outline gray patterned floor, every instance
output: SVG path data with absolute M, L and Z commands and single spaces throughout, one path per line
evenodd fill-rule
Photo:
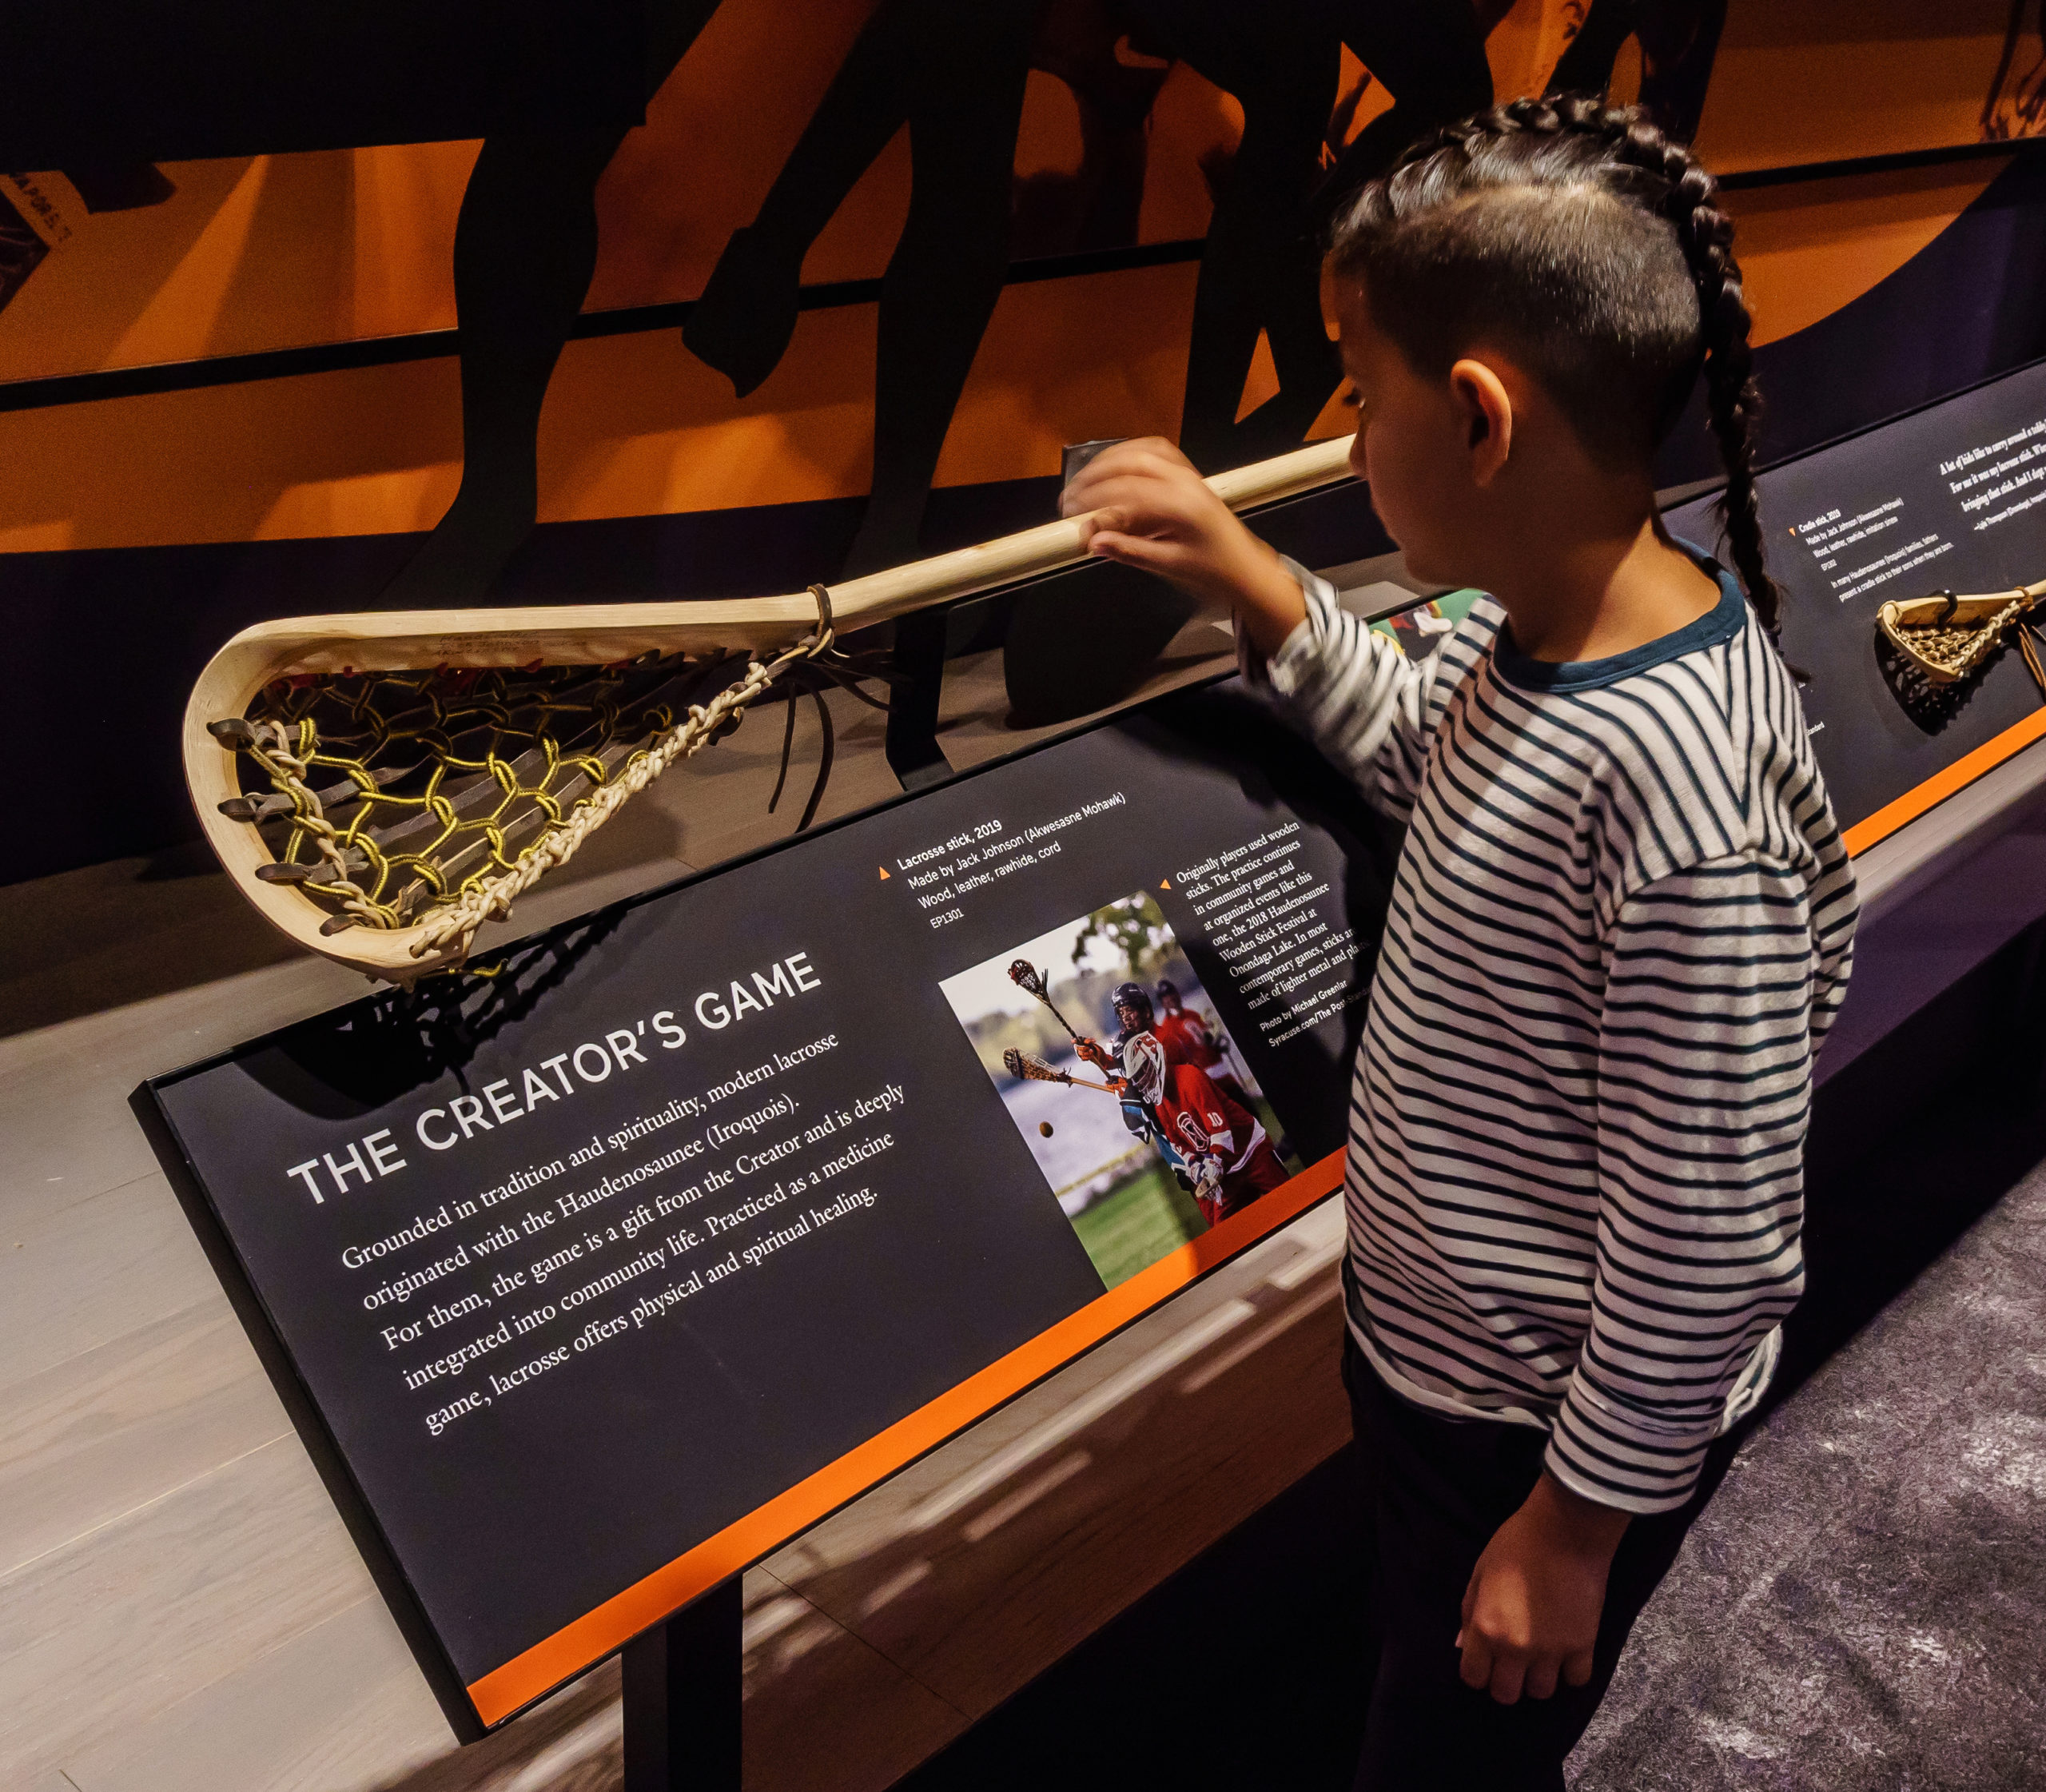
M 1768 1417 L 1745 1448 L 1640 1625 L 1606 1703 L 1574 1759 L 1577 1792 L 1742 1792 L 1813 1788 L 1831 1792 L 1980 1792 L 2046 1783 L 2046 1164 L 2040 1165 Z M 1934 1209 L 1946 1193 L 1937 1155 L 1885 1172 Z
M 1639 1624 L 1606 1704 L 1570 1765 L 1574 1792 L 2046 1792 L 2046 1090 L 2036 1073 L 2036 1013 L 2020 1033 L 1992 1025 L 1971 995 L 1945 1025 L 1921 1028 L 1861 1094 L 1822 1103 L 1806 1241 L 1811 1284 L 1790 1328 L 1774 1404 L 1750 1436 Z M 1350 1514 L 1356 1489 L 1336 1457 L 904 1781 L 899 1792 L 1021 1792 L 1054 1783 L 1077 1792 L 1170 1786 L 1180 1792 L 1338 1792 L 1349 1785 L 1370 1671 L 1362 1615 L 1367 1575 Z M 1993 965 L 1983 986 L 1992 1003 L 2027 987 L 2024 962 Z

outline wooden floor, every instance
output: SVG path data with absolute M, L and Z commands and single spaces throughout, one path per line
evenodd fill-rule
M 457 1750 L 126 1109 L 140 1081 L 361 993 L 338 968 L 289 955 L 202 858 L 177 851 L 0 890 L 0 1786 L 10 1792 L 356 1792 L 358 1788 L 575 1792 L 619 1782 L 618 1680 L 611 1663 L 481 1745 Z M 1337 1216 L 1328 1204 L 775 1556 L 746 1578 L 747 1786 L 830 1792 L 884 1787 L 1341 1444 L 1347 1421 L 1335 1382 Z M 647 792 L 522 906 L 512 936 L 765 843 L 791 821 L 764 813 L 781 729 L 772 715 Z M 956 663 L 948 682 L 943 744 L 961 768 L 1025 743 L 1002 723 L 998 655 Z M 894 793 L 871 713 L 838 700 L 841 756 L 824 814 L 845 814 Z M 1176 639 L 1149 688 L 1164 689 L 1226 666 L 1228 642 L 1198 624 Z

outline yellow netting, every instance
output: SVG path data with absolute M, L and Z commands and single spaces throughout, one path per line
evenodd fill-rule
M 279 866 L 304 870 L 301 878 L 269 874 L 336 904 L 352 922 L 395 929 L 429 907 L 517 868 L 523 854 L 646 750 L 604 752 L 619 736 L 626 679 L 619 669 L 577 680 L 562 669 L 535 675 L 493 670 L 480 675 L 387 673 L 348 679 L 296 680 L 272 690 L 252 717 L 251 757 L 289 806 Z M 672 709 L 655 703 L 635 718 L 635 734 L 657 737 L 675 727 Z
M 1975 680 L 2012 640 L 2043 700 L 2046 699 L 2046 654 L 2042 654 L 2034 587 L 2026 587 L 1976 616 L 1956 614 L 1963 602 L 1973 608 L 1984 603 L 1984 599 L 1961 599 L 1948 591 L 1907 605 L 1886 602 L 1877 612 L 1877 665 L 1906 714 L 1929 732 L 1944 727 L 1968 701 Z
M 2034 657 L 2026 616 L 2030 601 L 2020 593 L 2002 608 L 1980 619 L 1965 623 L 1893 623 L 1879 617 L 1879 626 L 1901 651 L 1924 667 L 1948 679 L 1963 677 L 1982 666 L 2001 647 L 2007 633 L 2015 628 L 2028 666 Z
M 788 690 L 789 700 L 824 679 L 850 685 L 862 670 L 832 651 L 828 603 L 817 631 L 766 663 L 743 654 L 654 656 L 608 667 L 396 671 L 290 678 L 270 685 L 245 719 L 215 726 L 216 736 L 245 753 L 269 789 L 223 804 L 224 811 L 263 830 L 275 858 L 257 872 L 265 882 L 291 883 L 330 913 L 322 929 L 421 927 L 414 955 L 465 951 L 476 928 L 572 853 L 615 809 L 671 764 L 728 734 L 762 695 L 797 668 L 813 674 Z M 830 722 L 819 701 L 829 766 Z

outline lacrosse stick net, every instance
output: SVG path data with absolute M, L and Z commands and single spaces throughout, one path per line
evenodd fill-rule
M 762 700 L 787 701 L 782 771 L 786 780 L 797 700 L 814 698 L 824 739 L 818 782 L 798 827 L 814 818 L 834 751 L 829 688 L 885 708 L 861 683 L 886 675 L 880 656 L 846 655 L 836 636 L 943 602 L 1027 581 L 1085 557 L 1084 524 L 1075 518 L 798 596 L 486 611 L 384 612 L 265 623 L 234 637 L 209 663 L 188 705 L 184 743 L 187 780 L 210 843 L 245 896 L 297 942 L 373 976 L 402 984 L 464 963 L 484 922 L 509 917 L 512 904 L 664 771 L 728 736 Z M 1235 508 L 1277 501 L 1347 476 L 1347 440 L 1329 441 L 1214 477 L 1209 484 Z
M 1996 594 L 1962 595 L 1944 590 L 1914 599 L 1885 601 L 1877 611 L 1878 634 L 1917 676 L 1935 687 L 1952 685 L 1979 671 L 2013 635 L 2028 671 L 2046 695 L 2046 663 L 2042 663 L 2032 611 L 2046 589 L 2044 582 Z
M 1077 1088 L 1089 1089 L 1115 1094 L 1122 1093 L 1117 1083 L 1094 1081 L 1057 1069 L 1040 1056 L 1013 1047 L 1005 1049 L 1001 1057 L 1005 1069 L 1016 1079 L 1049 1081 Z
M 210 724 L 215 739 L 241 753 L 270 789 L 222 802 L 224 815 L 257 826 L 275 856 L 254 874 L 264 883 L 290 885 L 328 912 L 319 927 L 325 938 L 357 926 L 394 931 L 418 923 L 420 957 L 469 939 L 483 921 L 508 914 L 512 900 L 571 856 L 591 833 L 663 771 L 733 731 L 752 703 L 781 682 L 791 703 L 802 690 L 818 695 L 828 755 L 830 723 L 820 687 L 832 681 L 850 687 L 878 671 L 834 652 L 828 594 L 818 587 L 818 627 L 790 650 L 764 661 L 744 655 L 645 655 L 623 665 L 400 671 L 280 679 L 266 687 L 246 715 Z M 798 827 L 808 826 L 824 790 L 822 775 Z

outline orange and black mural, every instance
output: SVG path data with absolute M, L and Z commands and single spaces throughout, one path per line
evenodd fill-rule
M 1064 443 L 1164 432 L 1209 468 L 1241 463 L 1343 428 L 1319 295 L 1316 233 L 1330 205 L 1431 125 L 1507 94 L 1594 89 L 1642 102 L 1730 180 L 1780 455 L 2046 351 L 2035 279 L 2046 193 L 2029 153 L 2046 88 L 2039 0 L 989 0 L 968 8 L 927 0 L 444 0 L 267 8 L 237 0 L 175 15 L 133 0 L 6 0 L 0 22 L 20 102 L 0 122 L 0 587 L 35 652 L 58 653 L 86 614 L 133 663 L 110 679 L 141 711 L 174 718 L 186 675 L 225 635 L 260 616 L 312 610 L 786 589 L 1024 525 L 1048 515 Z M 187 830 L 174 776 L 115 834 L 87 816 L 0 868 L 14 877 L 159 846 Z M 1713 471 L 1703 433 L 1682 432 L 1665 469 L 1672 484 Z M 1382 546 L 1354 506 L 1347 559 Z

